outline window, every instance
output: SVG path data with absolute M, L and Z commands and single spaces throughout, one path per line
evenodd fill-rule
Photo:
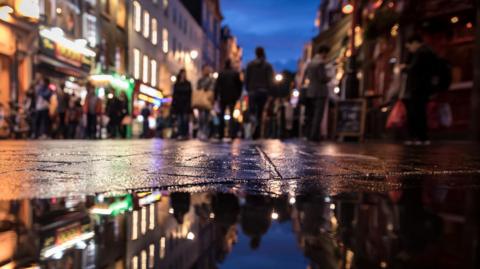
M 154 87 L 158 86 L 157 85 L 157 62 L 155 60 L 151 60 L 151 71 L 150 69 L 151 75 L 151 85 Z
M 152 34 L 151 39 L 152 37 L 152 43 L 153 45 L 157 45 L 158 44 L 158 40 L 157 25 L 157 21 L 156 19 L 152 19 Z
M 168 53 L 169 49 L 169 38 L 168 31 L 165 27 L 162 31 L 163 48 L 163 52 L 166 53 Z
M 120 28 L 125 28 L 126 20 L 126 10 L 125 1 L 117 1 L 117 6 L 116 15 L 117 13 L 116 20 L 117 26 L 122 27 Z
M 149 38 L 150 30 L 150 16 L 149 12 L 145 11 L 144 12 L 144 23 L 143 34 L 145 38 Z
M 149 70 L 149 59 L 147 55 L 144 55 L 143 58 L 143 82 L 148 83 L 149 77 L 148 68 Z
M 133 70 L 135 80 L 140 78 L 140 51 L 138 49 L 134 49 L 133 52 L 133 57 L 134 68 Z
M 141 30 L 141 7 L 139 3 L 140 2 L 135 1 L 133 2 L 134 10 L 134 27 L 135 31 L 140 32 Z

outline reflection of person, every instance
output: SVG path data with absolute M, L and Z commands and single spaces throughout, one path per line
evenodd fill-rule
M 177 138 L 182 139 L 187 139 L 189 132 L 189 117 L 191 110 L 191 102 L 192 88 L 191 83 L 187 80 L 186 71 L 185 69 L 181 69 L 177 77 L 177 81 L 174 85 L 173 93 L 172 108 L 171 108 L 173 113 L 176 117 L 177 131 Z
M 215 94 L 216 98 L 219 102 L 220 106 L 220 111 L 219 116 L 220 120 L 219 135 L 220 140 L 224 137 L 225 121 L 224 116 L 227 109 L 230 111 L 230 116 L 232 116 L 234 111 L 235 105 L 241 95 L 242 89 L 242 83 L 239 72 L 233 69 L 231 61 L 227 59 L 224 70 L 220 73 L 215 86 Z M 230 138 L 235 138 L 234 129 L 234 121 L 233 117 L 231 117 L 229 121 L 229 126 Z
M 309 139 L 315 141 L 320 140 L 321 127 L 326 101 L 329 94 L 327 84 L 329 82 L 329 78 L 327 75 L 325 65 L 326 58 L 330 49 L 325 46 L 320 46 L 316 51 L 314 56 L 307 66 L 303 80 L 303 82 L 308 82 L 305 94 L 306 110 L 306 134 Z
M 252 249 L 256 249 L 260 246 L 261 238 L 264 234 L 266 234 L 271 224 L 271 215 L 273 208 L 269 197 L 262 196 L 258 195 L 248 195 L 246 198 L 246 203 L 243 207 L 241 213 L 241 226 L 244 233 L 250 237 L 250 246 Z
M 255 51 L 257 58 L 248 64 L 246 71 L 245 80 L 246 87 L 249 95 L 249 109 L 251 114 L 253 115 L 256 122 L 254 123 L 255 129 L 253 136 L 254 140 L 260 138 L 261 134 L 261 126 L 263 126 L 263 111 L 269 97 L 269 94 L 272 88 L 273 78 L 274 74 L 272 65 L 267 62 L 265 51 L 262 47 L 258 47 Z

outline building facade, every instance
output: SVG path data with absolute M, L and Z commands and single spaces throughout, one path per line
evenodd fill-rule
M 237 38 L 232 34 L 230 29 L 228 26 L 224 26 L 221 31 L 220 62 L 220 67 L 223 68 L 227 60 L 230 60 L 234 69 L 241 72 L 242 65 L 243 49 L 238 45 Z

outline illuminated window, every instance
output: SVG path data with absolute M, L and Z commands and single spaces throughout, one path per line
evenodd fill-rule
M 143 58 L 143 74 L 142 78 L 143 82 L 147 83 L 149 80 L 149 75 L 148 71 L 149 67 L 149 59 L 147 55 L 144 55 Z M 144 210 L 142 207 L 142 215 Z M 143 224 L 143 218 L 142 220 L 142 226 Z M 146 226 L 146 222 L 145 220 L 145 224 Z M 146 209 L 145 210 L 146 212 Z M 143 228 L 142 229 L 143 231 Z
M 150 68 L 151 76 L 151 85 L 154 87 L 158 86 L 157 85 L 157 63 L 155 60 L 151 60 L 151 70 Z M 155 223 L 154 224 L 155 219 L 154 216 L 155 218 L 154 204 L 150 205 L 150 229 L 154 229 Z
M 157 45 L 158 44 L 158 40 L 157 25 L 157 21 L 156 19 L 152 19 L 152 43 L 153 45 Z
M 140 78 L 140 51 L 138 49 L 134 49 L 133 52 L 133 61 L 134 67 L 133 65 L 134 70 L 133 71 L 135 80 Z
M 154 268 L 155 251 L 155 247 L 154 244 L 150 244 L 149 247 L 149 254 L 148 267 L 150 268 Z
M 163 51 L 164 53 L 168 53 L 169 49 L 169 36 L 168 31 L 165 27 L 162 32 L 163 47 Z
M 131 261 L 131 268 L 134 269 L 138 269 L 138 256 L 134 256 Z
M 135 31 L 140 32 L 141 30 L 141 7 L 139 3 L 140 2 L 135 1 L 133 2 L 134 12 L 134 27 Z
M 120 28 L 125 28 L 126 18 L 126 8 L 125 1 L 117 1 L 117 6 L 116 13 L 117 15 L 116 20 L 117 26 L 122 27 Z
M 141 269 L 147 269 L 147 253 L 144 249 L 141 253 Z
M 143 34 L 145 38 L 148 38 L 150 33 L 150 16 L 149 12 L 145 11 L 144 14 L 144 23 Z
M 147 225 L 146 218 L 146 209 L 144 206 L 141 210 L 141 233 L 143 236 L 146 232 Z M 147 64 L 148 62 L 148 58 L 147 56 L 144 56 L 144 60 L 145 62 L 145 57 L 147 58 Z M 147 70 L 148 68 L 148 63 L 147 65 Z M 148 77 L 147 78 L 148 80 Z
M 160 255 L 160 259 L 163 259 L 165 256 L 166 243 L 166 239 L 165 237 L 161 237 L 160 242 L 160 249 L 159 253 Z
M 163 0 L 163 3 L 164 15 L 168 17 L 168 16 L 169 0 Z
M 133 211 L 132 218 L 132 240 L 136 240 L 138 237 L 138 211 Z M 133 260 L 132 258 L 132 262 L 133 264 Z

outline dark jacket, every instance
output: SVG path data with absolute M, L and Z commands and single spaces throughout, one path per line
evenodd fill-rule
M 215 86 L 215 99 L 220 101 L 221 105 L 231 105 L 235 104 L 240 97 L 242 92 L 242 86 L 243 84 L 241 80 L 239 72 L 232 69 L 227 69 L 220 73 Z
M 246 72 L 245 82 L 248 93 L 257 92 L 261 92 L 268 93 L 272 89 L 273 77 L 274 75 L 273 68 L 270 63 L 263 59 L 256 59 L 249 63 L 247 67 Z
M 434 65 L 437 64 L 436 57 L 434 53 L 431 49 L 424 45 L 411 55 L 410 61 L 407 68 L 407 80 L 405 92 L 404 97 L 406 99 L 427 99 L 432 91 L 432 80 Z
M 305 72 L 305 79 L 309 79 L 309 84 L 307 88 L 305 93 L 307 98 L 315 98 L 328 97 L 329 94 L 327 84 L 330 80 L 326 73 L 325 63 L 322 59 L 316 56 L 311 61 L 308 65 Z
M 181 114 L 190 113 L 191 109 L 191 102 L 192 88 L 191 83 L 187 80 L 182 82 L 181 81 L 177 81 L 174 86 L 173 92 L 172 109 L 171 109 L 174 114 Z

